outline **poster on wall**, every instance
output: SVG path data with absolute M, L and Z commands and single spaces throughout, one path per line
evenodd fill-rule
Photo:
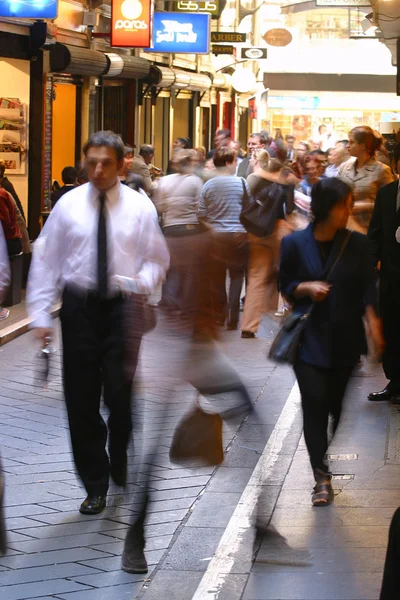
M 294 136 L 297 144 L 308 140 L 311 134 L 311 116 L 307 115 L 294 115 L 292 122 L 292 133 Z
M 26 111 L 25 107 L 18 98 L 0 97 L 0 161 L 4 161 L 6 170 L 10 175 L 21 174 L 25 174 L 26 160 Z

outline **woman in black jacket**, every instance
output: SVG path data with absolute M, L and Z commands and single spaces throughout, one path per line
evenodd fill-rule
M 378 353 L 384 348 L 380 322 L 375 314 L 376 292 L 374 267 L 368 240 L 364 235 L 346 230 L 346 224 L 352 209 L 351 187 L 336 178 L 321 179 L 313 188 L 311 205 L 314 221 L 305 230 L 297 232 L 283 239 L 281 251 L 280 278 L 280 287 L 282 294 L 293 302 L 296 310 L 306 313 L 314 302 L 315 304 L 305 329 L 297 361 L 294 367 L 301 394 L 304 423 L 304 434 L 316 483 L 312 498 L 313 505 L 327 505 L 333 497 L 330 475 L 324 457 L 328 447 L 328 419 L 331 414 L 334 433 L 339 423 L 344 395 L 350 375 L 360 356 L 364 343 L 363 316 L 367 321 L 369 333 Z

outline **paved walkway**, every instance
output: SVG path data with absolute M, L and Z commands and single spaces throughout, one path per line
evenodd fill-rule
M 355 460 L 335 461 L 331 469 L 342 477 L 335 480 L 336 496 L 334 506 L 314 510 L 310 505 L 312 478 L 301 436 L 301 415 L 291 370 L 266 363 L 265 352 L 275 326 L 266 320 L 260 340 L 240 340 L 238 331 L 223 333 L 224 349 L 245 379 L 258 407 L 258 421 L 253 414 L 245 423 L 237 420 L 225 428 L 226 458 L 220 469 L 182 468 L 169 464 L 168 447 L 176 422 L 193 400 L 193 391 L 173 377 L 176 344 L 159 330 L 149 335 L 143 347 L 136 407 L 137 420 L 145 423 L 144 433 L 136 432 L 136 442 L 163 434 L 154 468 L 146 553 L 152 569 L 146 577 L 124 574 L 119 567 L 125 533 L 135 507 L 136 478 L 133 457 L 140 453 L 139 442 L 130 450 L 132 470 L 126 490 L 111 487 L 107 510 L 99 517 L 86 517 L 76 512 L 85 493 L 76 478 L 70 452 L 65 410 L 62 397 L 59 363 L 53 366 L 50 384 L 45 392 L 37 376 L 38 368 L 30 333 L 0 348 L 0 414 L 1 448 L 7 480 L 6 500 L 10 553 L 0 560 L 0 598 L 6 600 L 50 599 L 69 600 L 161 600 L 378 600 L 389 520 L 400 502 L 400 471 L 398 451 L 399 418 L 397 409 L 384 403 L 374 404 L 365 401 L 367 391 L 384 384 L 380 375 L 372 379 L 354 378 L 342 426 L 329 452 L 358 455 Z M 262 515 L 281 534 L 255 541 L 250 523 L 258 491 L 262 491 Z M 170 408 L 166 425 L 161 414 L 166 398 Z

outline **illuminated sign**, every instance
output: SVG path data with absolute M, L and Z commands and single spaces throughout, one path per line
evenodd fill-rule
M 151 8 L 152 4 L 151 0 L 112 0 L 111 7 L 111 46 L 124 47 L 149 47 L 151 36 Z
M 57 17 L 58 8 L 58 4 L 57 0 L 0 0 L 0 17 L 13 17 L 20 18 L 43 19 L 53 19 Z
M 219 15 L 219 0 L 210 1 L 204 0 L 195 1 L 193 0 L 179 0 L 177 3 L 177 11 L 188 12 L 207 12 L 213 15 Z
M 153 37 L 153 46 L 147 50 L 151 52 L 174 53 L 186 53 L 209 54 L 210 20 L 210 14 L 204 13 L 198 13 L 154 12 Z
M 230 32 L 211 32 L 211 43 L 246 43 L 246 39 L 247 33 Z

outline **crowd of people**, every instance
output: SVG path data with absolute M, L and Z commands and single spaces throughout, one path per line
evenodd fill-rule
M 216 343 L 219 329 L 240 330 L 242 339 L 254 339 L 266 311 L 278 316 L 296 312 L 308 319 L 294 366 L 301 393 L 305 439 L 315 479 L 312 502 L 316 506 L 327 505 L 333 500 L 330 469 L 324 458 L 328 447 L 330 417 L 334 433 L 339 423 L 346 386 L 362 355 L 369 351 L 383 358 L 383 367 L 389 382 L 383 391 L 370 393 L 370 401 L 387 400 L 400 404 L 400 349 L 397 335 L 399 319 L 396 303 L 400 282 L 400 211 L 397 174 L 400 168 L 400 146 L 395 147 L 392 162 L 383 152 L 380 135 L 367 126 L 356 126 L 343 141 L 320 131 L 319 148 L 302 141 L 295 148 L 295 137 L 278 135 L 273 139 L 264 131 L 249 135 L 246 156 L 228 130 L 217 130 L 212 151 L 192 147 L 188 138 L 177 138 L 165 177 L 153 164 L 155 147 L 145 144 L 137 154 L 112 132 L 96 132 L 84 146 L 86 183 L 80 184 L 74 167 L 63 169 L 63 186 L 52 194 L 53 209 L 35 247 L 27 291 L 28 308 L 37 338 L 45 345 L 53 335 L 50 310 L 56 298 L 62 296 L 61 321 L 63 348 L 64 387 L 74 460 L 87 494 L 79 510 L 85 514 L 99 514 L 105 507 L 110 476 L 117 485 L 125 486 L 127 473 L 127 448 L 132 430 L 130 404 L 132 387 L 143 329 L 134 318 L 127 331 L 127 298 L 146 309 L 144 298 L 163 285 L 159 307 L 171 332 L 179 332 L 189 340 L 187 379 L 202 395 L 230 392 L 240 397 L 233 413 L 251 410 L 250 397 L 237 372 L 225 361 Z M 142 506 L 126 538 L 122 567 L 129 572 L 146 572 L 144 528 L 148 497 L 145 491 Z M 17 212 L 16 201 L 3 186 L 0 191 L 8 211 L 6 218 L 0 213 L 9 254 L 21 251 L 21 231 L 7 226 Z M 102 395 L 110 413 L 108 428 L 98 412 Z M 7 271 L 4 244 L 0 238 L 2 273 Z M 0 293 L 9 281 L 5 274 Z

